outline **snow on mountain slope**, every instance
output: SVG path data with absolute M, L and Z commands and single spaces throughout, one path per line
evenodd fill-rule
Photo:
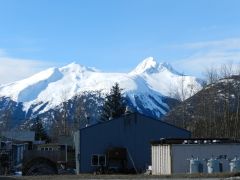
M 158 110 L 159 114 L 165 114 L 168 108 L 167 104 L 163 102 L 161 97 L 171 96 L 171 91 L 176 88 L 179 88 L 182 82 L 182 86 L 187 89 L 187 96 L 192 95 L 188 92 L 192 92 L 190 86 L 192 83 L 196 91 L 200 89 L 201 85 L 197 82 L 196 78 L 190 76 L 181 76 L 181 74 L 175 71 L 169 64 L 163 63 L 162 64 L 158 63 L 150 56 L 137 66 L 134 70 L 129 73 L 111 73 L 101 72 L 92 68 L 85 67 L 75 63 L 70 64 L 61 68 L 51 68 L 41 72 L 33 76 L 23 80 L 8 84 L 0 85 L 0 96 L 10 97 L 13 100 L 17 102 L 22 102 L 25 110 L 27 111 L 31 105 L 36 104 L 47 103 L 42 112 L 46 111 L 52 108 L 82 92 L 87 91 L 94 91 L 98 90 L 104 93 L 108 93 L 110 89 L 115 82 L 118 82 L 123 90 L 123 93 L 130 99 L 132 104 L 138 109 L 142 106 L 147 109 L 152 110 Z M 35 106 L 35 112 L 39 108 L 41 107 Z
M 173 69 L 171 65 L 167 63 L 158 63 L 151 57 L 150 57 L 146 59 L 141 63 L 131 72 L 130 71 L 130 75 L 142 77 L 143 80 L 148 83 L 148 87 L 153 90 L 157 92 L 161 92 L 164 96 L 173 96 L 171 95 L 178 92 L 175 91 L 181 91 L 182 88 L 185 92 L 185 98 L 188 98 L 201 89 L 201 85 L 197 79 L 196 77 L 190 76 L 186 76 L 180 73 Z

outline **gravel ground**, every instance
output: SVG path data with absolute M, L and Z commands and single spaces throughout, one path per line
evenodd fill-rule
M 86 174 L 83 174 L 79 175 L 62 175 L 42 176 L 26 176 L 22 177 L 6 176 L 0 176 L 0 180 L 69 180 L 74 180 L 89 179 L 94 180 L 105 179 L 124 180 L 122 179 L 137 180 L 141 179 L 154 180 L 159 179 L 164 180 L 168 180 L 172 179 L 176 180 L 198 179 L 205 180 L 217 180 L 221 179 L 232 180 L 236 179 L 240 180 L 240 177 L 235 174 L 225 174 L 205 175 L 183 175 L 165 176 L 161 176 L 141 175 L 96 175 Z

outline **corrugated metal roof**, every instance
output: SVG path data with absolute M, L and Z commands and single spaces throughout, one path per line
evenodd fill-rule
M 228 143 L 240 143 L 240 139 L 221 138 L 196 138 L 180 139 L 172 138 L 168 138 L 166 139 L 164 138 L 159 140 L 153 141 L 151 141 L 152 146 L 153 145 L 166 144 L 216 144 L 221 143 L 219 144 Z

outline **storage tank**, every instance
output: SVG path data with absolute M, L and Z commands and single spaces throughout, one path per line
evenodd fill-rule
M 190 174 L 199 173 L 203 172 L 203 166 L 200 160 L 198 159 L 200 158 L 194 158 L 192 157 L 191 159 L 187 159 L 190 161 Z
M 235 158 L 231 160 L 229 164 L 230 166 L 230 172 L 239 172 L 240 170 L 240 159 L 237 157 L 235 157 Z
M 223 169 L 221 167 L 220 161 L 216 158 L 210 158 L 207 163 L 208 171 L 208 173 L 212 174 L 210 173 L 217 173 L 222 171 L 219 169 Z

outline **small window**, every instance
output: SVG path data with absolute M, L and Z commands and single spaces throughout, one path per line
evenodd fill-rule
M 49 151 L 53 151 L 53 148 L 49 148 Z
M 105 155 L 99 155 L 99 165 L 102 166 L 106 166 L 106 159 Z
M 92 159 L 91 160 L 92 166 L 98 166 L 98 155 L 92 155 Z
M 42 147 L 41 150 L 42 151 L 46 150 Z
M 91 162 L 92 166 L 106 166 L 106 156 L 104 155 L 95 155 L 97 154 L 93 155 L 92 156 Z

